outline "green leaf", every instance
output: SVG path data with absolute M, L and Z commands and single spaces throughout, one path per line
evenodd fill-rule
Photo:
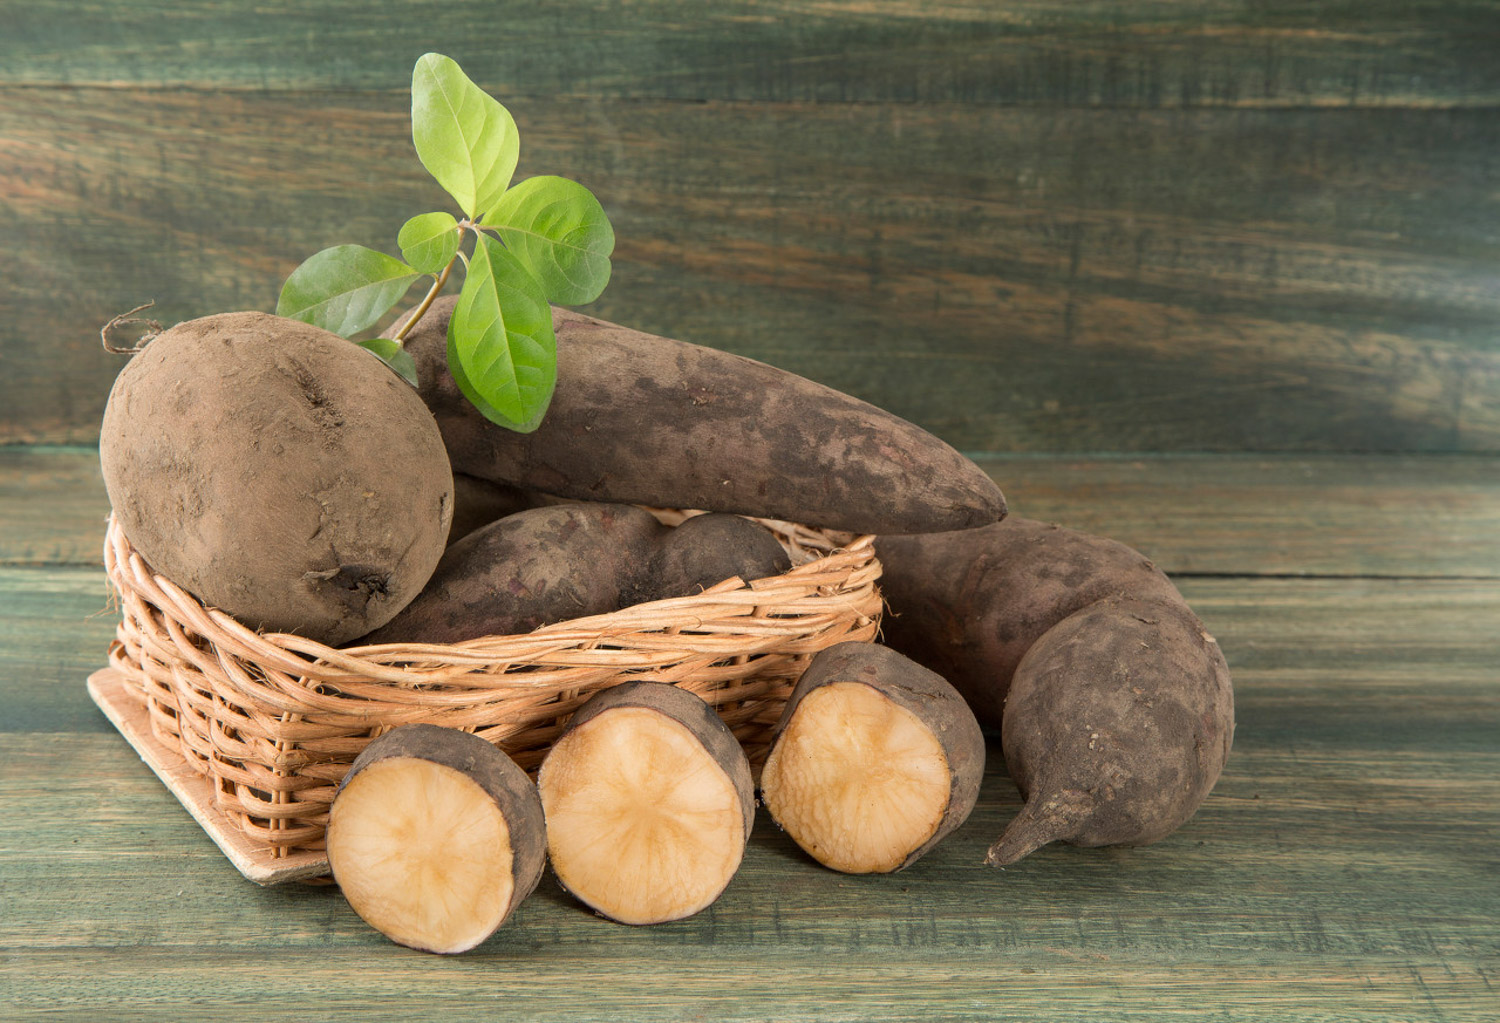
M 418 386 L 417 369 L 413 357 L 399 344 L 393 340 L 385 338 L 377 338 L 359 342 L 359 346 L 368 350 L 377 356 L 404 380 L 414 387 Z
M 325 249 L 304 261 L 287 279 L 280 294 L 276 311 L 277 315 L 301 320 L 348 337 L 372 325 L 402 298 L 412 283 L 421 276 L 413 267 L 380 252 L 357 245 L 341 245 Z
M 540 285 L 521 262 L 493 238 L 481 236 L 470 259 L 467 277 L 448 326 L 448 367 L 460 389 L 487 419 L 522 433 L 535 429 L 549 404 L 556 381 L 556 342 L 550 308 Z
M 421 162 L 471 219 L 488 210 L 504 193 L 516 168 L 519 152 L 518 130 L 508 110 L 473 83 L 452 59 L 437 53 L 427 53 L 417 61 L 412 77 L 412 123 L 414 144 Z
M 535 273 L 550 301 L 568 305 L 586 304 L 597 298 L 609 280 L 615 238 L 611 224 L 598 200 L 588 189 L 574 181 L 554 176 L 531 177 L 508 190 L 485 219 L 486 226 L 496 229 L 512 252 Z
M 427 274 L 439 274 L 453 259 L 457 253 L 461 239 L 456 220 L 451 214 L 444 212 L 434 212 L 411 217 L 398 232 L 398 241 L 403 257 L 414 269 Z

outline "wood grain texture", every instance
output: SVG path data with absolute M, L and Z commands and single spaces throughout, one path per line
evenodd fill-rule
M 1269 575 L 1500 578 L 1500 460 L 1493 456 L 1334 455 L 1159 455 L 1132 457 L 990 457 L 979 462 L 1006 494 L 1013 513 L 1115 538 L 1144 552 L 1170 575 Z M 108 508 L 95 449 L 0 447 L 0 565 L 99 565 Z
M 367 928 L 330 888 L 259 889 L 242 878 L 91 704 L 83 686 L 114 630 L 101 571 L 93 565 L 35 563 L 0 566 L 0 737 L 0 1018 L 17 1019 L 232 1018 L 252 1005 L 275 1018 L 513 1020 L 1099 1020 L 1474 1021 L 1494 1018 L 1500 891 L 1493 885 L 1500 814 L 1500 588 L 1494 579 L 1262 577 L 1261 545 L 1289 569 L 1323 570 L 1320 544 L 1358 568 L 1375 556 L 1335 542 L 1340 528 L 1390 550 L 1403 575 L 1442 574 L 1457 552 L 1424 567 L 1416 545 L 1432 533 L 1479 531 L 1496 508 L 1492 460 L 1480 458 L 1233 458 L 1005 460 L 1027 514 L 1043 508 L 1074 524 L 1097 516 L 1176 544 L 1174 556 L 1215 557 L 1232 575 L 1181 577 L 1183 593 L 1221 643 L 1235 677 L 1238 729 L 1227 772 L 1198 815 L 1170 839 L 1144 850 L 1049 848 L 1003 872 L 979 866 L 987 845 L 1021 805 L 995 749 L 975 816 L 913 869 L 887 877 L 846 877 L 818 868 L 761 815 L 742 871 L 712 910 L 681 923 L 637 930 L 606 923 L 580 908 L 548 878 L 505 927 L 472 954 L 445 960 L 398 948 Z M 29 532 L 56 537 L 98 498 L 88 451 L 0 451 L 0 515 L 20 550 Z M 60 525 L 15 515 L 30 479 Z M 1321 509 L 1298 536 L 1296 508 Z
M 153 85 L 250 89 L 403 89 L 415 57 L 432 48 L 453 55 L 481 82 L 508 95 L 778 102 L 894 102 L 1130 106 L 1263 106 L 1482 105 L 1500 101 L 1500 71 L 1492 58 L 1500 39 L 1500 10 L 1484 0 L 1305 4 L 1289 2 L 1066 0 L 897 2 L 873 4 L 852 0 L 691 3 L 657 0 L 622 5 L 596 0 L 496 7 L 481 0 L 393 4 L 355 10 L 340 0 L 276 1 L 243 8 L 211 0 L 163 4 L 134 0 L 91 7 L 85 19 L 65 0 L 9 4 L 6 36 L 0 44 L 0 82 L 39 85 Z
M 1235 675 L 1240 728 L 1226 774 L 1197 817 L 1164 843 L 1138 850 L 1047 849 L 1003 872 L 979 866 L 986 844 L 1020 806 L 995 751 L 978 810 L 952 838 L 908 871 L 885 877 L 846 877 L 818 868 L 761 816 L 742 870 L 712 910 L 685 922 L 643 929 L 615 926 L 580 909 L 549 878 L 504 928 L 473 953 L 448 960 L 402 950 L 366 928 L 332 889 L 259 889 L 242 879 L 118 736 L 16 718 L 15 668 L 0 665 L 0 865 L 8 911 L 0 916 L 0 1004 L 6 1019 L 224 1015 L 274 996 L 276 1018 L 613 1019 L 1170 1020 L 1477 1021 L 1493 1016 L 1500 894 L 1492 883 L 1500 816 L 1500 591 L 1492 581 L 1193 579 L 1185 590 L 1223 645 Z M 66 633 L 72 612 L 34 596 L 84 584 L 91 569 L 11 569 L 9 606 L 36 601 L 27 631 Z M 62 664 L 39 672 L 59 723 L 90 707 L 81 679 Z
M 1013 515 L 1049 521 L 1120 540 L 1144 552 L 1171 575 L 1267 575 L 1500 578 L 1500 462 L 1489 456 L 1276 456 L 1236 455 L 1051 458 L 984 458 L 980 463 L 1005 492 Z
M 525 147 L 521 171 L 572 175 L 601 196 L 620 237 L 611 289 L 589 311 L 624 324 L 758 357 L 864 398 L 928 428 L 965 451 L 1212 450 L 1500 451 L 1500 287 L 1500 171 L 1495 110 L 1040 109 L 974 104 L 738 103 L 545 97 L 515 105 Z M 96 331 L 108 318 L 151 298 L 164 322 L 230 309 L 271 309 L 283 278 L 304 257 L 330 243 L 357 242 L 391 250 L 395 228 L 409 215 L 443 202 L 411 154 L 402 94 L 25 88 L 0 87 L 0 215 L 15 266 L 0 291 L 0 442 L 91 443 L 119 359 L 100 350 Z
M 99 452 L 93 448 L 35 448 L 23 446 L 0 446 L 0 565 L 101 565 L 105 526 L 110 507 L 99 466 Z

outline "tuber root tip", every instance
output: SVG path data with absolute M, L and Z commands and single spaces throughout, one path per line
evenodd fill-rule
M 1027 802 L 986 854 L 985 865 L 999 867 L 1014 863 L 1048 844 L 1074 836 L 1093 811 L 1095 804 L 1093 797 L 1079 790 L 1067 789 L 1044 796 L 1035 796 Z

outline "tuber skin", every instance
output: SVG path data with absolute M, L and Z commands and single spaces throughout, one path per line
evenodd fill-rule
M 883 645 L 845 641 L 815 655 L 793 691 L 774 730 L 771 749 L 761 777 L 761 798 L 774 818 L 807 853 L 826 866 L 852 874 L 901 870 L 920 859 L 967 819 L 977 801 L 987 753 L 981 728 L 957 691 L 945 679 Z M 942 774 L 942 784 L 932 787 L 933 766 Z
M 425 589 L 391 622 L 360 640 L 361 645 L 396 643 L 455 643 L 484 636 L 522 634 L 548 624 L 614 611 L 630 602 L 655 547 L 667 528 L 643 508 L 607 503 L 565 503 L 520 511 L 479 529 L 449 547 Z
M 961 692 L 983 725 L 995 728 L 1001 725 L 1008 686 L 1024 654 L 1045 632 L 1068 615 L 1107 596 L 1130 596 L 1182 602 L 1180 594 L 1167 577 L 1140 553 L 1116 541 L 1048 523 L 1012 516 L 998 523 L 967 531 L 877 538 L 876 551 L 883 568 L 882 587 L 890 611 L 882 625 L 884 642 L 949 680 Z
M 501 484 L 497 484 L 461 473 L 453 473 L 454 507 L 451 525 L 447 542 L 449 546 L 478 529 L 511 514 L 548 503 L 542 495 Z
M 1046 632 L 1026 653 L 1010 686 L 1002 729 L 1002 744 L 1008 769 L 1027 802 L 987 855 L 987 864 L 1010 864 L 1049 842 L 1061 840 L 1080 846 L 1143 845 L 1164 839 L 1193 815 L 1217 780 L 1227 760 L 1233 737 L 1233 700 L 1228 667 L 1216 641 L 1182 601 L 1106 598 L 1077 611 Z
M 891 612 L 883 622 L 886 642 L 951 679 L 983 723 L 999 730 L 1008 770 L 1028 802 L 986 859 L 993 865 L 1009 864 L 1054 840 L 1083 845 L 1141 845 L 1159 840 L 1186 821 L 1206 797 L 1226 762 L 1234 727 L 1231 683 L 1223 654 L 1166 576 L 1141 554 L 1114 540 L 1015 516 L 977 530 L 924 536 L 880 537 L 875 545 L 884 569 L 883 587 Z
M 121 370 L 112 388 L 101 429 L 100 459 L 105 485 L 120 529 L 153 570 L 250 627 L 295 634 L 334 646 L 370 631 L 396 615 L 424 587 L 445 546 L 452 513 L 453 479 L 436 422 L 412 389 L 372 354 L 328 331 L 297 321 L 255 312 L 238 312 L 185 321 L 158 335 Z
M 688 518 L 663 536 L 640 588 L 638 602 L 695 594 L 734 576 L 746 582 L 782 574 L 791 568 L 790 556 L 772 532 L 761 525 L 741 516 L 725 513 L 709 513 Z
M 754 792 L 748 759 L 734 736 L 710 705 L 692 692 L 670 684 L 644 681 L 620 683 L 596 693 L 576 712 L 540 767 L 538 785 L 547 821 L 550 858 L 560 882 L 574 896 L 600 914 L 625 924 L 646 925 L 682 919 L 700 912 L 719 898 L 739 867 L 754 819 Z
M 559 375 L 551 406 L 535 432 L 521 434 L 490 423 L 463 397 L 447 369 L 447 325 L 457 298 L 438 299 L 405 341 L 417 365 L 421 394 L 438 421 L 455 470 L 493 481 L 571 498 L 739 513 L 862 533 L 901 533 L 964 529 L 996 521 L 1005 515 L 1004 498 L 991 479 L 951 447 L 907 421 L 830 388 L 753 360 L 554 309 Z
M 539 795 L 529 778 L 506 754 L 476 735 L 426 723 L 401 726 L 372 740 L 354 761 L 334 797 L 327 838 L 331 870 L 357 914 L 394 941 L 424 951 L 449 954 L 469 950 L 494 932 L 536 887 L 545 866 L 546 843 L 544 817 Z M 487 823 L 498 843 L 476 842 Z

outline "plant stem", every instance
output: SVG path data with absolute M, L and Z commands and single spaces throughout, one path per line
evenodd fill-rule
M 392 340 L 399 344 L 403 341 L 406 336 L 427 311 L 445 284 L 457 259 L 456 256 L 445 266 L 420 304 L 397 332 L 393 336 Z

